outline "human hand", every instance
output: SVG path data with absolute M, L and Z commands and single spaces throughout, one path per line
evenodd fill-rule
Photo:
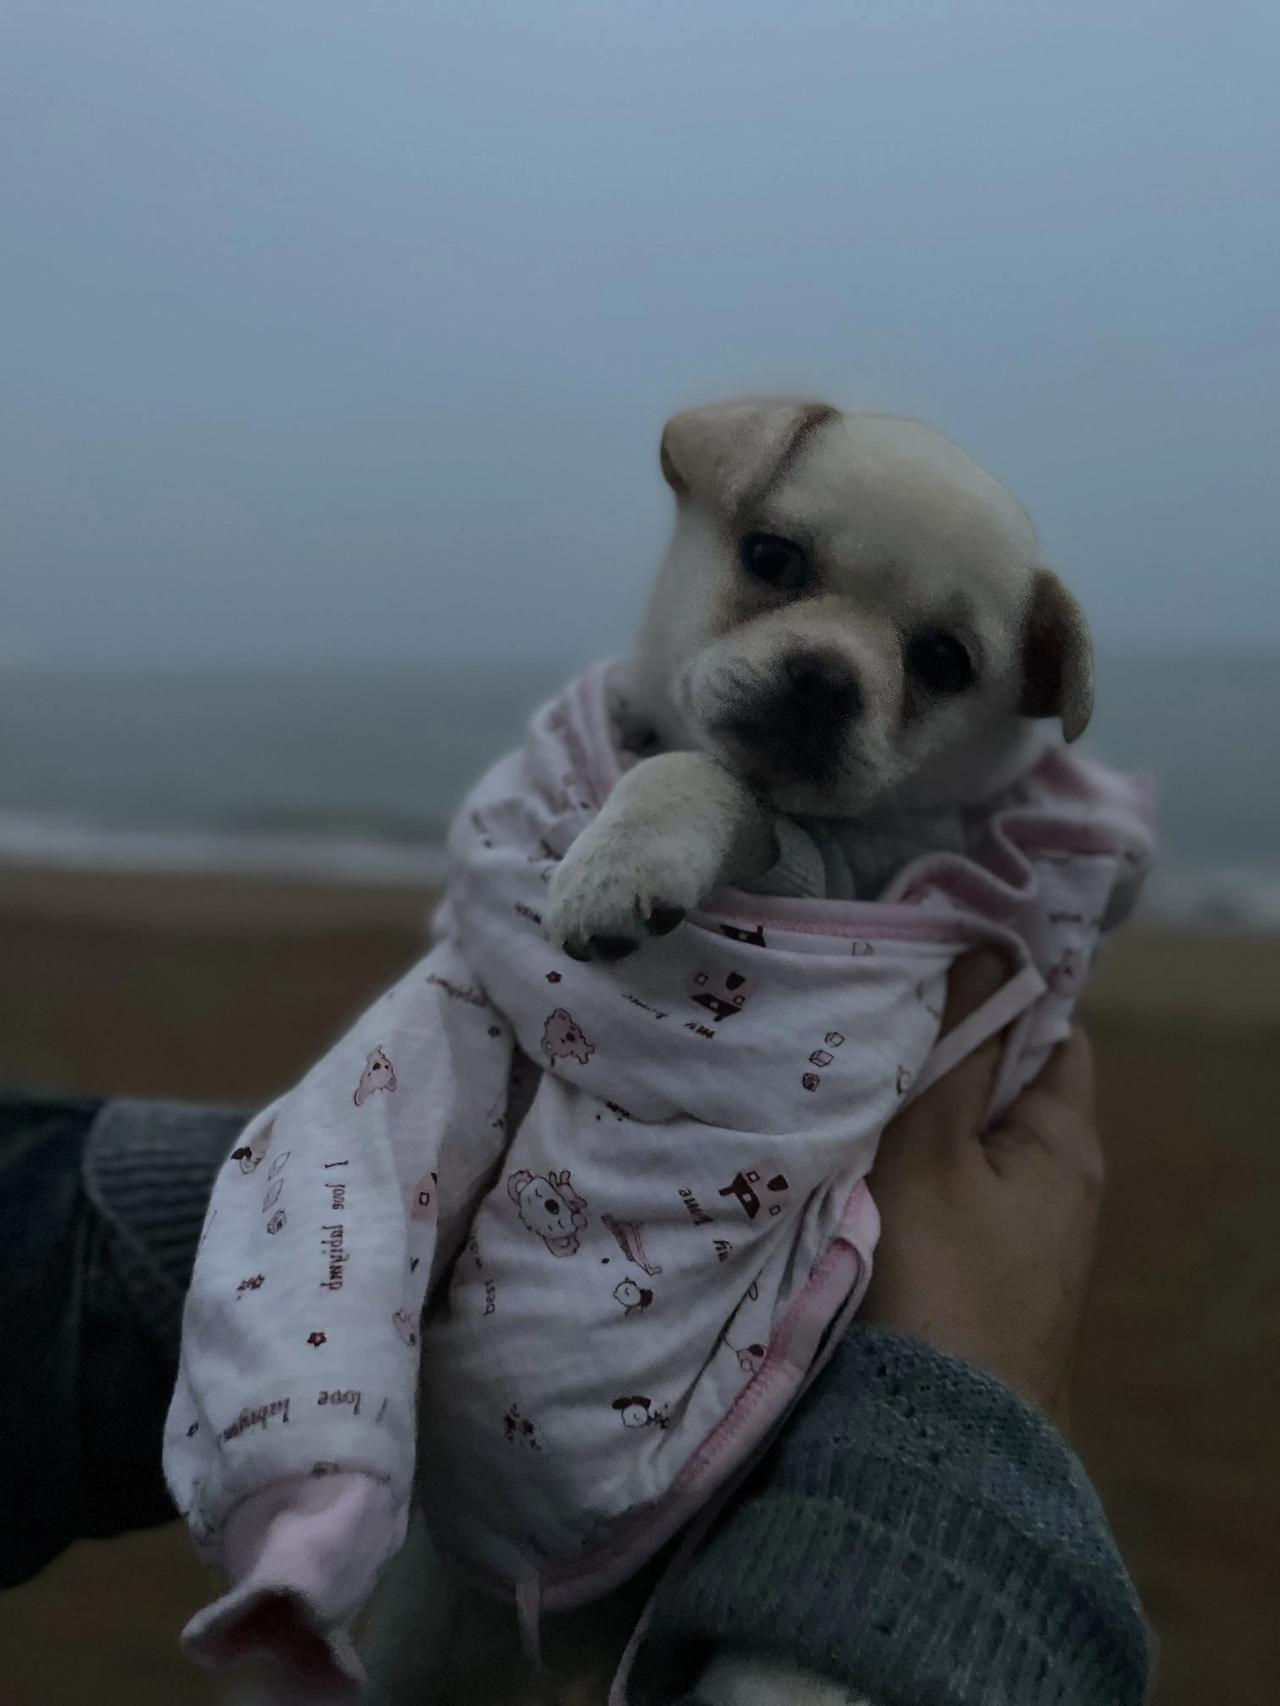
M 1006 1113 L 984 1132 L 1004 1041 L 995 1036 L 923 1093 L 886 1130 L 870 1183 L 882 1219 L 883 1232 L 862 1317 L 981 1365 L 1065 1426 L 1070 1370 L 1092 1263 L 1104 1170 L 1094 1103 L 1091 1052 L 1077 1029 Z M 980 949 L 958 962 L 951 974 L 943 1028 L 949 1030 L 996 992 L 1005 974 L 996 953 Z

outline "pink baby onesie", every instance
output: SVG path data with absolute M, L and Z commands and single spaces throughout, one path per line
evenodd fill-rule
M 1130 909 L 1151 850 L 1144 788 L 1053 749 L 993 815 L 970 854 L 928 854 L 907 866 L 877 902 L 781 899 L 723 890 L 675 931 L 617 965 L 578 964 L 547 942 L 541 922 L 548 878 L 625 766 L 609 716 L 609 668 L 597 667 L 536 716 L 524 745 L 477 786 L 450 833 L 450 883 L 431 950 L 295 1087 L 251 1123 L 217 1181 L 196 1261 L 165 1448 L 168 1479 L 204 1556 L 230 1576 L 231 1590 L 188 1627 L 188 1647 L 213 1662 L 264 1644 L 315 1680 L 317 1698 L 353 1693 L 360 1671 L 344 1629 L 403 1538 L 415 1481 L 440 1545 L 527 1606 L 572 1607 L 608 1590 L 654 1554 L 766 1445 L 856 1309 L 868 1281 L 879 1221 L 865 1183 L 883 1127 L 902 1104 L 995 1031 L 1011 1027 L 995 1101 L 1006 1106 L 1064 1034 L 1100 935 Z M 983 941 L 1005 950 L 1011 975 L 997 997 L 938 1044 L 948 967 L 959 953 Z

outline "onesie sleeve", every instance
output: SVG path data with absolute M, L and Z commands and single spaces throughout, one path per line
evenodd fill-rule
M 420 1132 L 399 1116 L 395 1033 L 379 1043 L 375 1020 L 341 1043 L 292 1091 L 249 1124 L 216 1177 L 186 1304 L 179 1372 L 166 1429 L 164 1471 L 202 1556 L 230 1582 L 229 1592 L 194 1620 L 183 1638 L 194 1657 L 216 1664 L 263 1649 L 330 1698 L 354 1697 L 360 1672 L 344 1628 L 403 1539 L 412 1482 L 419 1319 L 435 1246 L 435 1173 Z

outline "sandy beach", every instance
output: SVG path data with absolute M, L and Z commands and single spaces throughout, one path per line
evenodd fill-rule
M 1132 932 L 1115 941 L 1100 967 L 1088 1003 L 1111 1171 L 1103 1240 L 1073 1405 L 1074 1438 L 1099 1487 L 1162 1642 L 1159 1706 L 1267 1706 L 1280 1696 L 1280 1477 L 1275 1416 L 1280 1408 L 1280 1131 L 1280 938 Z M 256 1103 L 287 1084 L 356 1011 L 421 951 L 429 897 L 421 888 L 194 877 L 110 876 L 9 867 L 0 870 L 0 1080 L 63 1090 Z M 7 1657 L 2 1706 L 168 1706 L 214 1698 L 174 1653 L 176 1631 L 205 1589 L 182 1535 L 173 1528 L 118 1542 L 75 1547 L 34 1583 L 0 1598 L 0 1643 Z

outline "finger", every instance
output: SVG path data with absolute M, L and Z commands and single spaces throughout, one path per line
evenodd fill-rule
M 988 1038 L 920 1096 L 915 1106 L 922 1125 L 926 1123 L 945 1141 L 966 1140 L 980 1136 L 993 1098 L 1003 1050 L 1003 1037 L 998 1032 Z M 943 1037 L 981 1008 L 1000 990 L 1009 975 L 1005 958 L 992 947 L 981 947 L 963 956 L 951 969 L 941 1033 Z
M 969 951 L 953 964 L 948 974 L 946 999 L 940 1034 L 944 1035 L 954 1029 L 999 991 L 1009 974 L 1005 958 L 995 948 L 985 945 Z
M 1057 1048 L 1033 1083 L 1020 1095 L 988 1135 L 987 1144 L 990 1151 L 1006 1154 L 1031 1146 L 1079 1174 L 1084 1181 L 1100 1186 L 1105 1167 L 1096 1111 L 1092 1052 L 1085 1034 L 1076 1027 L 1066 1041 Z
M 888 1127 L 876 1167 L 883 1177 L 883 1160 L 926 1144 L 945 1150 L 980 1137 L 993 1094 L 1003 1047 L 1002 1037 L 997 1034 L 983 1043 L 913 1101 Z M 1000 989 L 1008 973 L 1002 956 L 992 948 L 979 948 L 957 961 L 950 972 L 941 1035 L 945 1035 L 976 1011 Z
M 1095 1112 L 1095 1082 L 1093 1052 L 1087 1034 L 1076 1024 L 1065 1042 L 1054 1051 L 1035 1082 L 1036 1089 L 1091 1119 Z

